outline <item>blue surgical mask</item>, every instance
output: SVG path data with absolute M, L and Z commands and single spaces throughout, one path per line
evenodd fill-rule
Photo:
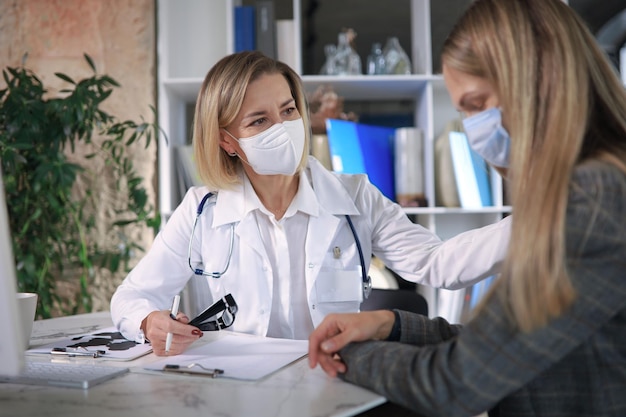
M 463 120 L 464 129 L 470 145 L 474 151 L 486 160 L 489 164 L 499 167 L 508 168 L 509 164 L 510 138 L 508 133 L 501 123 L 501 112 L 499 108 L 494 107 L 467 118 Z

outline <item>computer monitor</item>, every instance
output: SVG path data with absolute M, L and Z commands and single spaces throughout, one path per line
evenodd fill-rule
M 24 367 L 24 358 L 23 337 L 17 303 L 17 286 L 15 264 L 12 247 L 6 201 L 1 170 L 0 172 L 0 375 L 17 375 Z

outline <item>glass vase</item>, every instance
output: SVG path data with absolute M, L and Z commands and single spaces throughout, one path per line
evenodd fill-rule
M 386 74 L 404 74 L 406 75 L 411 74 L 411 63 L 408 56 L 401 46 L 397 37 L 390 37 L 387 41 L 383 53 L 385 61 L 385 70 Z

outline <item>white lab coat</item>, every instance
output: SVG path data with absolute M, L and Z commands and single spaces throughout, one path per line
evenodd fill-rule
M 433 233 L 409 219 L 400 206 L 387 199 L 364 175 L 344 175 L 330 172 L 311 156 L 306 171 L 319 202 L 319 216 L 310 216 L 305 246 L 306 266 L 304 273 L 309 310 L 315 327 L 330 312 L 359 311 L 359 300 L 354 297 L 354 292 L 327 302 L 319 288 L 332 286 L 340 270 L 357 271 L 360 263 L 354 237 L 345 218 L 349 214 L 358 233 L 367 269 L 373 254 L 406 280 L 433 287 L 455 289 L 468 286 L 499 271 L 509 241 L 510 223 L 507 219 L 485 227 L 463 233 L 443 242 Z M 268 329 L 272 302 L 273 284 L 271 267 L 253 213 L 243 214 L 244 201 L 242 189 L 221 190 L 203 210 L 195 231 L 192 259 L 199 260 L 204 271 L 222 271 L 227 261 L 232 225 L 234 223 L 234 247 L 228 270 L 220 279 L 193 275 L 188 264 L 188 250 L 189 240 L 198 205 L 209 190 L 205 186 L 190 189 L 152 245 L 149 251 L 118 288 L 111 301 L 112 320 L 129 340 L 140 340 L 139 331 L 141 322 L 151 311 L 169 309 L 173 296 L 181 292 L 191 278 L 190 292 L 195 304 L 205 308 L 228 293 L 232 294 L 239 308 L 231 330 L 265 336 Z M 191 317 L 200 312 L 185 311 Z M 341 253 L 337 258 L 335 248 L 339 246 Z

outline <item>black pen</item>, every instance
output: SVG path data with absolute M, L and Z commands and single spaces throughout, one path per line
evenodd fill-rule
M 80 350 L 68 348 L 59 347 L 55 347 L 49 352 L 53 355 L 59 355 L 71 357 L 75 357 L 79 356 L 84 357 L 91 357 L 96 358 L 100 357 L 106 353 L 106 351 L 102 350 L 91 351 L 87 350 Z
M 217 369 L 209 369 L 204 367 L 200 364 L 193 363 L 186 366 L 182 366 L 177 364 L 166 364 L 162 370 L 166 372 L 170 372 L 186 374 L 204 376 L 208 376 L 214 378 L 224 374 L 224 370 L 216 368 Z M 198 369 L 193 369 L 197 367 Z

